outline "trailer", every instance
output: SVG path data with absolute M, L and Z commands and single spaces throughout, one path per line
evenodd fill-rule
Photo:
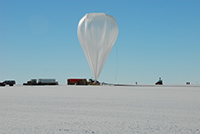
M 23 85 L 58 85 L 58 82 L 54 79 L 37 79 L 39 80 L 35 79 L 31 79 L 30 81 L 27 81 L 27 83 L 23 83 Z
M 38 79 L 38 84 L 41 85 L 58 85 L 58 81 L 57 83 L 55 79 Z

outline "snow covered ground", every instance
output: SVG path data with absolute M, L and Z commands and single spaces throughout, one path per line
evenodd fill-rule
M 200 134 L 200 86 L 148 86 L 78 86 L 69 86 L 65 85 L 57 86 L 22 86 L 18 85 L 13 87 L 0 87 L 0 134 Z

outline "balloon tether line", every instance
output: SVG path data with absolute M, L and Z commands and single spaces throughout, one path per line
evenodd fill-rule
M 118 45 L 116 45 L 116 58 L 117 56 L 116 65 L 116 69 L 115 82 L 117 82 L 117 78 L 118 70 Z

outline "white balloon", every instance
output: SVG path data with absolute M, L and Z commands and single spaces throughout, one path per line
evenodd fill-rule
M 87 60 L 92 72 L 95 79 L 96 80 L 97 80 L 107 59 L 110 52 L 117 38 L 118 32 L 118 27 L 116 21 L 114 17 L 103 13 L 89 13 L 91 14 L 86 14 L 79 22 L 78 27 L 78 31 L 77 29 L 79 41 L 81 45 Z

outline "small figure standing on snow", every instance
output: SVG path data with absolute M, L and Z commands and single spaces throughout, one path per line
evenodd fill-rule
M 163 85 L 163 81 L 162 81 L 161 77 L 159 77 L 159 81 L 154 84 L 159 85 Z

